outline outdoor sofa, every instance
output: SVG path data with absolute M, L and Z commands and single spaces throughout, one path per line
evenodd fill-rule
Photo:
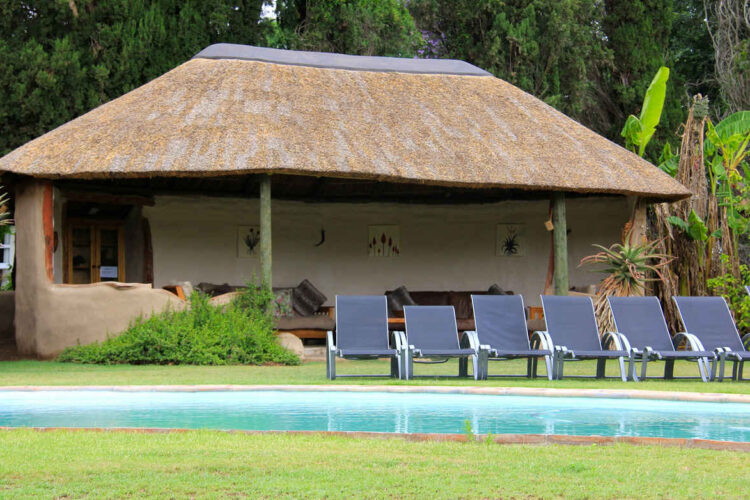
M 292 333 L 301 339 L 325 339 L 327 331 L 335 329 L 334 307 L 323 305 L 328 298 L 308 280 L 304 279 L 296 287 L 280 287 L 272 289 L 275 297 L 274 314 L 275 330 Z M 229 300 L 237 293 L 247 288 L 246 286 L 238 286 L 225 284 L 216 284 L 201 282 L 196 288 L 211 297 L 216 301 Z
M 385 294 L 388 299 L 388 310 L 390 318 L 404 318 L 404 306 L 452 306 L 455 311 L 458 332 L 471 331 L 476 330 L 472 302 L 472 297 L 478 295 L 509 295 L 513 293 L 502 288 L 495 283 L 485 291 L 465 291 L 409 290 L 403 285 L 393 290 L 386 290 Z M 396 321 L 391 323 L 391 329 L 402 330 L 402 325 Z

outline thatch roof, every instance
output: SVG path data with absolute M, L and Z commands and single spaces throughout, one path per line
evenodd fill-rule
M 690 195 L 684 187 L 652 165 L 574 121 L 529 94 L 464 62 L 314 54 L 222 45 L 212 47 L 164 75 L 28 143 L 0 159 L 0 171 L 50 178 L 93 178 L 218 175 L 275 172 L 320 176 L 343 176 L 399 182 L 415 182 L 449 186 L 511 188 L 629 194 L 670 201 Z

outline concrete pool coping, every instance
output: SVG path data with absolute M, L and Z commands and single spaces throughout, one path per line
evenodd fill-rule
M 99 386 L 6 386 L 0 387 L 0 393 L 13 391 L 94 391 L 141 392 L 199 392 L 222 391 L 279 391 L 356 392 L 417 393 L 496 395 L 601 398 L 663 400 L 672 401 L 727 403 L 750 403 L 750 394 L 737 394 L 655 391 L 631 389 L 580 389 L 558 388 L 496 387 L 462 386 L 414 386 L 392 385 L 256 385 L 213 384 L 209 385 L 121 385 Z
M 625 444 L 637 446 L 655 446 L 689 448 L 725 451 L 750 452 L 750 442 L 723 441 L 695 438 L 671 438 L 624 436 L 574 435 L 546 434 L 493 434 L 489 436 L 490 442 L 500 445 L 534 445 L 609 446 L 617 444 Z M 0 426 L 0 432 L 10 432 L 24 430 L 31 430 L 35 432 L 54 432 L 58 431 L 75 432 L 165 434 L 175 433 L 180 434 L 194 432 L 214 432 L 245 435 L 287 435 L 341 437 L 355 439 L 397 439 L 420 442 L 468 442 L 471 438 L 465 434 L 407 433 L 368 432 L 358 431 L 288 431 L 232 430 L 169 428 L 137 428 L 63 427 L 14 427 Z M 487 442 L 488 435 L 473 435 L 475 442 Z

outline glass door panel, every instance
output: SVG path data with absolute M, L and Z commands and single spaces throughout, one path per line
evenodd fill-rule
M 80 284 L 88 284 L 103 281 L 121 281 L 125 280 L 124 233 L 122 224 L 118 222 L 79 219 L 70 220 L 66 229 L 65 258 L 66 266 L 64 272 L 65 283 Z
M 92 282 L 92 227 L 82 226 L 84 227 L 72 227 L 71 244 L 71 282 L 75 284 L 86 284 Z
M 99 257 L 98 274 L 96 277 L 98 281 L 117 281 L 120 273 L 119 265 L 120 259 L 119 230 L 116 228 L 100 228 L 98 241 L 99 250 Z

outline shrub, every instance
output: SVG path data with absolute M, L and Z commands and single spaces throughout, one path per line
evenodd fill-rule
M 708 280 L 707 284 L 711 293 L 723 296 L 727 301 L 731 310 L 732 310 L 737 327 L 741 335 L 745 333 L 750 333 L 750 297 L 744 287 L 750 284 L 750 268 L 746 265 L 740 265 L 740 272 L 741 277 L 739 280 L 730 273 L 714 278 Z
M 223 307 L 213 307 L 206 295 L 196 292 L 189 299 L 189 307 L 181 311 L 167 310 L 146 319 L 138 318 L 124 333 L 100 342 L 68 348 L 58 357 L 58 361 L 101 364 L 182 364 L 205 365 L 251 364 L 277 363 L 291 365 L 299 364 L 299 358 L 279 345 L 273 333 L 274 321 L 270 306 L 273 296 L 272 291 L 251 285 L 231 303 Z

